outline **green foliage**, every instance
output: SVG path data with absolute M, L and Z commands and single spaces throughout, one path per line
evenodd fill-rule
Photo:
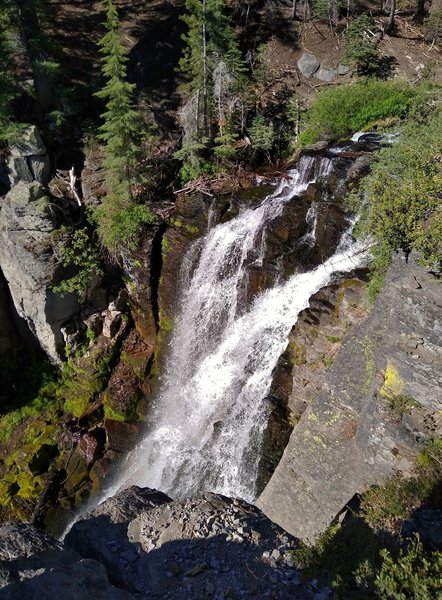
M 138 204 L 126 197 L 110 194 L 106 198 L 94 211 L 92 218 L 97 223 L 99 236 L 102 242 L 111 253 L 116 253 L 124 247 L 132 250 L 136 250 L 140 235 L 144 226 L 152 224 L 156 222 L 156 218 L 148 206 Z
M 313 143 L 321 139 L 341 139 L 356 131 L 371 127 L 378 122 L 391 117 L 397 118 L 405 116 L 413 106 L 413 99 L 417 93 L 412 86 L 399 82 L 389 82 L 377 80 L 366 80 L 368 81 L 344 85 L 332 88 L 327 88 L 319 92 L 311 108 L 307 113 L 307 119 L 298 141 L 303 145 Z
M 5 3 L 0 9 L 0 143 L 7 140 L 12 141 L 17 138 L 21 130 L 20 125 L 15 122 L 14 116 L 11 104 L 17 93 L 15 82 L 13 74 L 14 70 L 14 47 L 12 39 L 13 31 L 13 27 L 10 7 Z
M 222 166 L 228 161 L 234 159 L 236 152 L 235 144 L 238 138 L 238 134 L 232 131 L 231 127 L 227 127 L 220 131 L 218 136 L 214 138 L 214 147 L 213 151 L 215 157 Z
M 406 414 L 410 414 L 413 408 L 417 408 L 421 406 L 420 403 L 411 396 L 407 395 L 393 395 L 388 398 L 388 405 L 390 410 L 396 417 L 401 418 Z
M 160 309 L 159 314 L 159 326 L 162 331 L 167 332 L 171 332 L 173 328 L 173 322 L 165 313 L 163 309 Z
M 342 527 L 336 524 L 332 525 L 315 540 L 315 544 L 310 547 L 302 543 L 299 549 L 293 553 L 295 565 L 302 570 L 303 577 L 308 580 L 313 578 L 320 579 L 322 583 L 330 586 L 341 598 L 341 595 L 348 598 L 367 598 L 366 593 L 370 580 L 374 579 L 376 571 L 381 565 L 379 553 L 385 542 L 380 538 L 376 537 L 364 521 L 359 518 L 352 517 Z M 359 586 L 355 585 L 355 578 L 359 579 Z
M 74 231 L 69 237 L 66 242 L 59 250 L 61 262 L 66 267 L 73 268 L 78 272 L 74 275 L 64 280 L 52 289 L 63 295 L 67 293 L 76 293 L 81 301 L 84 297 L 94 278 L 102 274 L 102 269 L 98 257 L 98 249 L 91 239 L 86 228 L 82 228 Z
M 432 10 L 427 18 L 424 23 L 424 28 L 425 38 L 429 41 L 436 43 L 442 38 L 442 6 L 437 9 Z
M 35 397 L 22 407 L 15 410 L 10 411 L 0 418 L 0 442 L 5 442 L 9 440 L 19 425 L 31 417 L 37 417 L 43 410 L 54 409 L 60 407 L 59 399 L 57 396 L 57 390 L 56 379 L 52 376 L 47 375 L 42 378 L 42 382 L 39 388 L 35 393 Z
M 331 335 L 327 335 L 325 336 L 328 341 L 332 343 L 337 343 L 341 341 L 342 339 L 342 337 L 340 336 Z
M 237 115 L 244 106 L 244 93 L 245 71 L 235 33 L 225 13 L 225 0 L 186 0 L 186 13 L 182 18 L 189 29 L 184 36 L 185 48 L 180 63 L 180 69 L 188 81 L 189 99 L 182 111 L 181 118 L 184 133 L 182 149 L 174 155 L 185 163 L 181 175 L 184 182 L 195 178 L 207 172 L 207 162 L 212 152 L 217 163 L 222 166 L 235 156 L 235 143 L 237 136 Z
M 0 356 L 0 413 L 4 413 L 18 408 L 22 405 L 29 403 L 38 395 L 38 390 L 54 377 L 54 368 L 41 354 L 24 345 L 22 345 Z
M 378 597 L 388 600 L 407 600 L 411 598 L 415 600 L 432 600 L 439 597 L 441 589 L 442 557 L 442 552 L 435 551 L 425 555 L 423 546 L 417 535 L 413 540 L 408 541 L 405 547 L 400 549 L 399 555 L 396 560 L 387 549 L 380 550 L 383 562 L 380 570 L 376 577 L 374 584 Z
M 380 62 L 379 64 L 380 53 L 379 48 L 375 40 L 369 32 L 373 26 L 371 21 L 367 14 L 362 14 L 351 21 L 345 34 L 343 59 L 360 75 L 375 75 L 379 73 Z
M 386 272 L 391 263 L 392 255 L 392 249 L 386 244 L 381 241 L 375 245 L 371 252 L 372 258 L 370 266 L 371 268 L 371 273 L 370 280 L 367 287 L 368 298 L 371 303 L 374 303 L 384 284 Z
M 105 26 L 107 31 L 100 43 L 100 51 L 103 55 L 103 63 L 102 72 L 106 81 L 104 86 L 96 95 L 106 102 L 106 110 L 102 116 L 103 120 L 98 137 L 105 145 L 105 165 L 108 174 L 107 179 L 108 195 L 94 213 L 100 239 L 109 252 L 116 253 L 126 245 L 132 249 L 136 246 L 143 226 L 154 222 L 155 218 L 148 207 L 137 204 L 133 198 L 132 187 L 136 181 L 136 168 L 143 131 L 142 124 L 138 114 L 132 107 L 132 99 L 135 85 L 127 82 L 126 51 L 119 38 L 119 25 L 118 14 L 113 0 L 106 0 L 107 16 Z
M 344 0 L 313 0 L 312 4 L 313 6 L 313 12 L 314 16 L 326 23 L 327 23 L 332 27 L 336 25 L 339 19 L 339 13 L 342 7 L 346 5 Z
M 440 160 L 440 154 L 442 150 L 442 110 L 433 108 L 433 113 L 425 116 L 425 123 L 416 117 L 408 122 L 396 143 L 380 151 L 370 176 L 365 179 L 362 184 L 368 195 L 369 205 L 367 229 L 390 255 L 394 251 L 402 250 L 407 253 L 414 249 L 420 253 L 422 265 L 439 275 L 442 270 L 442 213 L 441 209 L 442 187 L 442 164 Z
M 70 357 L 63 367 L 60 385 L 58 391 L 58 395 L 63 401 L 65 411 L 71 414 L 75 417 L 80 418 L 83 414 L 92 404 L 99 392 L 102 391 L 108 379 L 110 372 L 110 364 L 112 357 L 110 353 L 105 349 L 98 348 L 87 353 L 83 356 L 78 356 Z
M 275 141 L 275 134 L 273 124 L 265 119 L 265 117 L 261 114 L 257 114 L 253 120 L 251 125 L 248 130 L 252 146 L 255 150 L 270 151 Z
M 404 479 L 398 476 L 391 479 L 381 486 L 376 486 L 367 491 L 364 495 L 361 502 L 361 507 L 365 518 L 368 524 L 374 529 L 379 530 L 383 529 L 393 531 L 397 531 L 402 521 L 409 517 L 415 508 L 420 505 L 419 483 L 416 478 Z
M 438 440 L 429 443 L 418 458 L 416 467 L 413 477 L 407 478 L 396 476 L 388 480 L 382 485 L 373 487 L 362 496 L 361 503 L 361 509 L 367 523 L 375 530 L 385 530 L 394 532 L 400 530 L 401 522 L 410 516 L 413 511 L 424 503 L 431 503 L 433 497 L 436 507 L 439 501 L 436 490 L 441 483 L 442 477 L 442 443 Z
M 362 494 L 359 513 L 349 512 L 341 524 L 333 524 L 309 546 L 302 543 L 293 554 L 294 563 L 306 580 L 317 579 L 321 584 L 331 586 L 335 598 L 378 598 L 384 600 L 407 600 L 413 598 L 428 600 L 438 597 L 436 592 L 440 587 L 441 553 L 427 553 L 417 538 L 409 540 L 399 538 L 403 521 L 409 517 L 415 509 L 424 504 L 428 507 L 440 508 L 440 497 L 436 492 L 441 483 L 442 468 L 442 442 L 438 440 L 431 443 L 420 455 L 413 478 L 396 476 Z
M 26 499 L 38 500 L 43 490 L 43 481 L 39 475 L 48 470 L 52 461 L 59 453 L 56 443 L 56 438 L 61 426 L 59 420 L 62 403 L 57 393 L 58 387 L 58 376 L 40 357 L 27 356 L 29 364 L 21 365 L 20 377 L 16 377 L 18 401 L 25 402 L 21 407 L 9 411 L 0 418 L 0 445 L 2 457 L 0 464 L 0 507 L 9 507 L 15 496 Z M 23 397 L 20 381 L 25 383 Z

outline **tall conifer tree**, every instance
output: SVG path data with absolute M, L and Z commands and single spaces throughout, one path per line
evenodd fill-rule
M 13 10 L 8 2 L 4 2 L 0 9 L 0 141 L 10 141 L 18 135 L 21 129 L 19 124 L 15 122 L 11 104 L 16 94 L 13 72 L 14 68 L 14 50 L 11 41 L 11 32 L 13 28 L 11 17 Z
M 189 28 L 184 37 L 186 45 L 180 64 L 181 71 L 186 75 L 189 81 L 190 97 L 182 112 L 182 122 L 184 133 L 182 150 L 177 153 L 178 157 L 184 159 L 187 170 L 186 176 L 191 178 L 199 175 L 203 167 L 201 155 L 203 151 L 211 150 L 215 143 L 215 155 L 221 159 L 231 157 L 234 140 L 236 140 L 234 118 L 241 98 L 241 89 L 244 85 L 245 71 L 235 34 L 225 13 L 225 0 L 186 0 L 186 13 L 183 19 Z
M 127 82 L 127 58 L 125 49 L 120 40 L 118 14 L 113 0 L 105 0 L 106 12 L 106 32 L 99 44 L 103 59 L 102 72 L 106 80 L 105 86 L 95 94 L 106 102 L 106 111 L 102 114 L 103 122 L 100 128 L 99 138 L 105 143 L 105 165 L 108 174 L 107 178 L 108 196 L 96 210 L 96 217 L 100 239 L 111 252 L 115 252 L 125 247 L 135 247 L 142 225 L 154 222 L 154 218 L 148 207 L 137 204 L 132 196 L 132 187 L 135 180 L 135 168 L 141 143 L 142 123 L 138 114 L 132 107 L 135 84 Z
M 113 0 L 105 0 L 107 11 L 106 21 L 105 25 L 107 32 L 99 43 L 103 59 L 102 72 L 106 80 L 105 86 L 95 94 L 106 102 L 106 111 L 101 115 L 104 121 L 100 128 L 99 138 L 105 143 L 105 165 L 108 169 L 113 179 L 117 179 L 119 193 L 130 194 L 130 183 L 135 159 L 139 145 L 140 125 L 139 115 L 132 107 L 134 90 L 135 86 L 127 81 L 127 58 L 125 49 L 119 39 L 119 23 L 118 14 Z

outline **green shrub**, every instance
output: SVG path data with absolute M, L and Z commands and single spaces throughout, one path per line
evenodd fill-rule
M 53 291 L 57 292 L 63 295 L 67 293 L 76 293 L 81 301 L 88 289 L 91 285 L 94 278 L 102 273 L 102 271 L 98 257 L 98 249 L 91 239 L 85 228 L 74 231 L 68 238 L 66 242 L 59 250 L 61 262 L 66 267 L 75 269 L 76 274 L 68 278 L 63 280 L 57 285 L 53 287 Z
M 433 552 L 425 556 L 423 547 L 417 535 L 414 540 L 410 540 L 405 547 L 400 550 L 398 558 L 396 560 L 386 548 L 381 551 L 383 562 L 380 570 L 375 579 L 374 585 L 378 597 L 387 600 L 432 600 L 438 598 L 441 590 L 442 552 Z
M 378 154 L 370 176 L 363 180 L 362 185 L 368 196 L 367 230 L 383 249 L 382 253 L 402 250 L 407 254 L 412 250 L 419 252 L 424 266 L 439 275 L 442 270 L 442 165 L 440 155 L 442 149 L 442 110 L 435 108 L 423 123 L 418 117 L 407 124 L 396 143 L 381 150 Z
M 442 443 L 438 440 L 429 443 L 419 456 L 413 477 L 406 478 L 399 476 L 395 476 L 388 480 L 382 485 L 374 487 L 364 493 L 361 499 L 361 509 L 365 519 L 372 528 L 379 530 L 397 531 L 402 521 L 410 516 L 413 511 L 424 503 L 437 506 L 440 501 L 439 489 L 442 479 Z
M 367 598 L 367 590 L 372 590 L 374 578 L 381 565 L 380 550 L 385 547 L 385 541 L 374 533 L 361 518 L 357 518 L 353 516 L 341 526 L 337 524 L 332 525 L 322 534 L 317 538 L 314 545 L 310 547 L 301 542 L 298 550 L 294 551 L 293 556 L 295 564 L 301 571 L 304 579 L 309 580 L 313 578 L 318 579 L 324 585 L 329 585 L 334 591 L 337 598 Z
M 409 85 L 398 82 L 389 82 L 371 79 L 366 81 L 325 89 L 319 93 L 307 114 L 307 120 L 299 138 L 300 145 L 314 143 L 322 138 L 335 139 L 343 138 L 356 131 L 371 127 L 378 122 L 390 118 L 404 117 L 412 107 L 416 91 Z
M 265 119 L 265 118 L 262 114 L 258 114 L 253 120 L 251 125 L 249 128 L 249 133 L 252 146 L 255 150 L 270 151 L 273 145 L 275 138 L 275 134 L 273 124 Z
M 424 31 L 426 40 L 436 43 L 441 39 L 442 35 L 442 7 L 440 7 L 432 11 L 424 23 Z
M 368 524 L 375 530 L 383 530 L 397 531 L 402 521 L 409 517 L 415 508 L 419 506 L 421 502 L 419 491 L 419 483 L 415 478 L 405 479 L 398 476 L 389 480 L 382 485 L 373 487 L 364 494 L 361 502 L 361 506 L 364 517 Z
M 132 250 L 136 249 L 140 235 L 144 226 L 152 224 L 156 222 L 156 218 L 147 205 L 136 204 L 133 200 L 127 197 L 109 194 L 100 205 L 95 208 L 93 215 L 93 219 L 97 225 L 97 229 L 100 240 L 107 250 L 113 254 L 124 248 Z
M 388 402 L 389 408 L 393 414 L 397 417 L 401 417 L 406 414 L 410 414 L 413 408 L 421 406 L 419 402 L 415 400 L 412 396 L 405 395 L 399 394 L 401 395 L 394 395 L 388 398 Z
M 372 23 L 368 15 L 364 14 L 355 18 L 350 24 L 345 34 L 343 59 L 360 75 L 376 75 L 379 71 L 379 65 L 380 51 L 375 39 L 368 33 L 372 27 Z
M 391 263 L 393 251 L 387 244 L 380 241 L 371 251 L 372 256 L 371 265 L 371 271 L 370 280 L 367 287 L 368 298 L 371 303 L 374 303 L 384 284 L 386 273 Z

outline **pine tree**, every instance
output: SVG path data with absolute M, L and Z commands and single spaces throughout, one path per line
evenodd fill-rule
M 106 102 L 106 111 L 101 115 L 104 121 L 100 128 L 99 138 L 105 143 L 105 165 L 113 176 L 117 179 L 122 192 L 130 195 L 130 184 L 137 152 L 139 146 L 140 124 L 139 114 L 132 108 L 133 97 L 135 85 L 128 82 L 126 65 L 127 61 L 126 51 L 119 38 L 119 23 L 118 14 L 113 0 L 106 0 L 107 16 L 105 25 L 107 32 L 99 43 L 100 51 L 104 56 L 103 61 L 102 72 L 106 80 L 105 86 L 95 94 Z
M 106 110 L 102 115 L 103 120 L 98 137 L 105 143 L 105 156 L 104 165 L 107 170 L 107 178 L 108 196 L 96 210 L 95 216 L 101 241 L 112 252 L 116 252 L 124 246 L 135 247 L 143 224 L 153 223 L 154 218 L 147 206 L 137 205 L 132 194 L 132 187 L 135 181 L 135 169 L 141 141 L 142 124 L 138 114 L 132 107 L 133 97 L 135 85 L 127 82 L 127 58 L 124 46 L 120 43 L 118 14 L 113 0 L 105 0 L 107 12 L 105 26 L 107 31 L 99 44 L 103 59 L 102 72 L 106 80 L 105 86 L 95 94 L 106 102 Z
M 234 130 L 235 113 L 239 111 L 243 98 L 243 91 L 245 80 L 245 70 L 236 38 L 225 13 L 225 0 L 186 0 L 186 13 L 183 19 L 188 27 L 188 32 L 183 36 L 186 46 L 179 67 L 189 81 L 190 98 L 182 112 L 183 138 L 183 147 L 175 156 L 184 160 L 185 164 L 184 170 L 186 177 L 197 177 L 209 164 L 202 158 L 214 149 L 217 158 L 223 160 L 234 155 L 234 142 L 237 136 Z
M 372 24 L 369 17 L 364 14 L 355 18 L 349 25 L 344 38 L 344 51 L 343 56 L 346 61 L 356 70 L 359 75 L 369 75 L 374 76 L 379 72 L 380 66 L 380 51 L 375 39 L 369 34 Z
M 12 106 L 12 102 L 16 95 L 15 83 L 13 75 L 14 63 L 14 49 L 11 40 L 11 31 L 13 26 L 11 22 L 11 10 L 7 2 L 0 9 L 0 142 L 11 141 L 19 134 L 21 129 L 19 124 L 15 122 Z

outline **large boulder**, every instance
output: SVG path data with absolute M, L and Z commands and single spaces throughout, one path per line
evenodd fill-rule
M 134 598 L 163 598 L 171 600 L 206 600 L 218 598 L 273 598 L 277 600 L 304 600 L 323 597 L 327 590 L 312 592 L 303 583 L 293 564 L 293 551 L 299 548 L 299 542 L 270 521 L 256 508 L 242 501 L 211 494 L 177 503 L 158 491 L 132 487 L 107 500 L 77 521 L 62 544 L 33 526 L 25 524 L 6 524 L 0 527 L 0 600 L 37 600 L 44 598 L 119 600 Z
M 320 62 L 318 58 L 313 54 L 309 52 L 303 52 L 297 63 L 298 68 L 302 74 L 307 78 L 312 78 L 320 67 Z
M 14 142 L 10 146 L 11 155 L 15 157 L 38 155 L 44 155 L 46 152 L 46 147 L 37 128 L 31 124 L 20 132 L 20 137 Z
M 297 326 L 297 333 L 290 339 L 293 357 L 293 384 L 289 403 L 299 419 L 280 462 L 257 504 L 269 517 L 294 535 L 310 541 L 327 527 L 352 498 L 397 472 L 408 474 L 413 470 L 416 456 L 428 438 L 442 431 L 440 390 L 442 383 L 440 366 L 442 358 L 442 324 L 440 312 L 440 283 L 416 264 L 413 257 L 396 256 L 390 269 L 383 289 L 373 309 L 365 319 L 360 312 L 361 299 L 356 295 L 346 308 L 348 314 L 358 315 L 359 324 L 345 336 L 347 327 L 341 332 L 334 329 L 343 309 L 343 300 L 348 288 L 328 300 L 329 310 L 316 312 L 309 309 L 309 327 Z M 331 351 L 331 346 L 338 346 L 343 336 L 345 340 L 339 350 Z
M 71 549 L 66 548 L 59 542 L 33 526 L 22 523 L 8 523 L 0 527 L 0 600 L 37 600 L 41 598 L 62 598 L 66 600 L 87 600 L 92 597 L 98 600 L 130 600 L 132 595 L 111 585 L 104 567 L 97 562 L 83 558 Z
M 51 359 L 57 361 L 64 346 L 64 339 L 60 328 L 79 310 L 77 296 L 70 294 L 63 296 L 52 291 L 57 265 L 53 254 L 54 232 L 57 226 L 56 209 L 51 203 L 39 183 L 20 183 L 13 187 L 0 204 L 0 264 L 19 319 L 17 324 L 22 333 L 28 336 L 30 331 Z
M 298 542 L 270 521 L 256 508 L 244 502 L 212 494 L 180 502 L 173 502 L 163 494 L 150 490 L 133 487 L 108 500 L 75 524 L 65 540 L 65 544 L 81 555 L 101 562 L 107 569 L 116 585 L 144 597 L 160 597 L 179 600 L 231 597 L 251 598 L 255 597 L 293 600 L 310 597 L 293 566 L 292 551 L 298 547 Z
M 29 183 L 35 180 L 42 184 L 46 184 L 49 178 L 50 172 L 50 162 L 46 147 L 36 126 L 30 124 L 20 132 L 20 136 L 15 142 L 10 145 L 10 157 L 8 161 L 9 178 L 11 185 L 15 185 L 21 182 Z

